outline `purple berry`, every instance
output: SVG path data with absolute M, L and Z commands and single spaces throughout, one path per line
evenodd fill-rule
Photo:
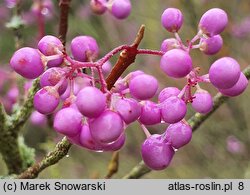
M 49 86 L 45 86 L 47 87 L 44 87 L 37 92 L 34 97 L 34 101 L 33 101 L 35 109 L 42 114 L 46 114 L 44 115 L 51 114 L 56 109 L 59 103 L 60 99 L 59 100 L 59 95 L 57 91 L 54 87 Z
M 170 163 L 175 153 L 172 147 L 169 143 L 162 139 L 162 135 L 155 134 L 147 138 L 142 145 L 141 150 L 142 159 L 148 167 L 154 170 L 162 170 L 169 166 Z
M 162 57 L 160 62 L 160 66 L 163 71 L 169 76 L 175 78 L 180 78 L 184 77 L 189 74 L 192 69 L 192 60 L 189 54 L 186 52 L 180 49 L 173 49 L 171 50 L 166 52 Z
M 38 48 L 42 54 L 43 53 L 46 56 L 50 56 L 58 54 L 58 51 L 63 51 L 64 47 L 61 41 L 57 37 L 49 35 L 45 36 L 40 40 L 38 44 Z M 59 57 L 58 59 L 52 60 L 48 62 L 47 66 L 50 67 L 60 66 L 61 65 L 63 61 L 63 57 Z
M 104 94 L 98 89 L 94 87 L 84 87 L 77 95 L 76 104 L 79 110 L 84 116 L 92 118 L 94 117 L 98 117 L 104 110 L 106 106 L 106 98 Z
M 180 92 L 180 90 L 178 88 L 174 87 L 166 87 L 168 88 L 164 88 L 160 93 L 158 97 L 158 101 L 161 103 L 165 101 L 167 99 L 172 96 L 178 96 Z
M 198 91 L 194 94 L 195 98 L 193 99 L 192 106 L 193 107 L 195 111 L 200 113 L 205 114 L 211 111 L 213 106 L 213 101 L 212 97 L 207 91 L 203 90 L 202 91 Z
M 73 108 L 69 107 L 68 108 L 64 108 L 58 111 L 55 116 L 53 126 L 56 131 L 64 135 L 71 137 L 73 137 L 80 133 L 82 126 L 82 117 L 83 117 L 80 112 Z
M 181 120 L 185 117 L 187 111 L 187 107 L 184 101 L 181 99 L 175 96 L 171 96 L 163 102 L 161 104 L 161 111 L 162 119 L 166 122 L 171 124 L 179 122 Z
M 15 103 L 17 102 L 19 95 L 19 90 L 17 86 L 12 86 L 14 87 L 11 87 L 8 91 L 6 95 L 6 99 L 7 97 L 9 101 L 14 104 Z
M 173 49 L 179 48 L 179 44 L 177 40 L 174 38 L 169 38 L 167 39 L 166 39 L 162 42 L 161 47 L 161 51 L 166 52 Z
M 202 39 L 200 50 L 204 52 L 205 54 L 209 55 L 213 55 L 220 51 L 220 48 L 221 50 L 223 44 L 223 40 L 220 35 L 216 35 L 214 36 L 206 39 Z
M 121 149 L 124 145 L 126 140 L 126 136 L 124 132 L 118 139 L 111 144 L 109 144 L 103 147 L 105 151 L 116 151 Z
M 116 111 L 120 114 L 125 123 L 127 123 L 128 124 L 133 122 L 138 119 L 141 113 L 141 106 L 136 100 L 129 98 L 123 98 L 125 99 L 121 99 L 116 103 L 115 107 Z
M 133 97 L 142 100 L 146 100 L 151 98 L 155 95 L 158 88 L 158 82 L 155 77 L 146 74 L 142 74 L 135 77 L 130 81 L 129 86 L 130 92 Z
M 92 10 L 95 14 L 100 14 L 98 15 L 104 14 L 107 9 L 106 5 L 107 1 L 108 0 L 91 0 L 90 2 L 90 6 Z
M 103 146 L 102 146 L 94 141 L 90 132 L 89 126 L 87 125 L 83 125 L 81 130 L 79 138 L 80 144 L 81 146 L 86 148 L 90 150 L 97 151 L 103 151 Z
M 142 124 L 147 125 L 153 125 L 157 124 L 161 122 L 161 111 L 157 104 L 151 101 L 147 101 L 143 102 L 142 110 L 141 111 L 141 115 L 139 119 Z
M 237 96 L 244 92 L 247 87 L 248 83 L 248 80 L 245 75 L 241 72 L 239 79 L 236 84 L 231 87 L 232 88 L 224 89 L 219 89 L 219 90 L 223 95 L 232 97 Z
M 36 111 L 33 111 L 30 117 L 30 122 L 34 125 L 39 126 L 43 126 L 47 124 L 47 119 L 46 115 L 44 115 Z
M 83 62 L 90 60 L 95 60 L 97 57 L 99 53 L 99 48 L 95 39 L 89 36 L 76 36 L 71 42 L 71 50 L 72 54 L 76 61 L 77 60 Z
M 124 19 L 128 17 L 131 11 L 131 5 L 130 0 L 113 0 L 111 7 L 111 10 L 110 10 L 113 16 L 114 16 L 118 19 Z
M 175 8 L 167 8 L 163 13 L 161 17 L 161 22 L 164 28 L 168 31 L 173 33 L 178 31 L 181 27 L 183 23 L 183 16 L 180 10 Z
M 167 141 L 176 149 L 180 149 L 178 148 L 182 147 L 190 142 L 192 137 L 192 131 L 191 127 L 187 124 L 181 121 L 177 123 L 169 125 L 169 126 L 166 131 L 166 141 Z
M 213 8 L 204 13 L 201 18 L 199 23 L 199 27 L 202 31 L 203 33 L 208 35 L 209 36 L 213 36 L 221 33 L 225 28 L 228 22 L 228 18 L 226 13 L 224 10 L 217 8 Z
M 65 73 L 65 71 L 61 68 L 57 67 L 53 67 L 46 70 L 41 76 L 40 81 L 40 85 L 41 87 L 50 86 L 55 86 L 63 77 Z M 58 89 L 58 91 L 60 95 L 64 93 L 66 91 L 68 84 L 67 80 L 65 79 L 64 81 Z
M 10 66 L 19 74 L 28 79 L 34 79 L 41 75 L 42 74 L 44 70 L 44 66 L 42 62 L 41 57 L 37 50 L 29 47 L 25 47 L 16 51 L 13 55 L 10 61 Z
M 212 84 L 216 87 L 222 89 L 227 89 L 233 87 L 233 85 L 235 85 L 238 80 L 240 76 L 241 71 L 240 70 L 240 66 L 237 61 L 232 58 L 228 57 L 224 57 L 215 61 L 211 66 L 209 70 L 209 78 Z
M 108 110 L 106 110 L 98 117 L 94 119 L 91 119 L 89 122 L 90 131 L 93 138 L 97 143 L 103 144 L 107 144 L 115 141 L 120 137 L 124 130 L 124 127 L 123 122 L 119 114 L 115 112 Z

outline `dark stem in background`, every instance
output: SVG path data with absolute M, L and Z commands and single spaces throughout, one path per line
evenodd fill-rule
M 63 44 L 64 46 L 66 42 L 66 37 L 68 29 L 68 17 L 70 6 L 70 4 L 71 0 L 59 0 L 60 13 L 59 30 L 59 37 Z
M 195 132 L 202 123 L 212 114 L 226 101 L 230 98 L 225 96 L 224 97 L 221 93 L 217 93 L 214 97 L 213 99 L 214 105 L 212 111 L 207 114 L 204 115 L 199 113 L 194 114 L 188 121 L 188 122 L 192 128 L 193 132 Z M 150 172 L 151 172 L 151 169 L 150 169 L 145 165 L 143 161 L 142 161 L 132 169 L 128 174 L 123 177 L 125 179 L 137 179 L 141 177 Z M 248 80 L 250 79 L 250 66 L 248 66 L 243 71 Z

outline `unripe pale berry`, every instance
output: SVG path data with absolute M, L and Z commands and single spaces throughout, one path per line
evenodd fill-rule
M 237 61 L 230 57 L 224 57 L 215 61 L 211 66 L 209 70 L 209 78 L 212 84 L 216 87 L 222 89 L 227 89 L 233 87 L 233 85 L 235 85 L 238 80 L 240 76 L 241 71 L 240 70 L 240 66 Z
M 64 108 L 58 111 L 55 116 L 53 126 L 56 131 L 64 135 L 71 137 L 73 137 L 80 133 L 82 125 L 82 116 L 80 112 L 73 108 L 69 107 L 68 108 Z
M 177 123 L 169 125 L 169 126 L 166 131 L 166 136 L 165 134 L 166 141 L 167 141 L 176 149 L 180 149 L 178 148 L 182 147 L 190 142 L 192 137 L 192 131 L 191 127 L 187 124 L 181 121 Z
M 167 39 L 166 39 L 162 42 L 161 47 L 161 51 L 166 52 L 172 49 L 180 48 L 178 47 L 180 46 L 178 42 L 175 38 L 169 38 Z
M 106 106 L 106 98 L 104 94 L 98 89 L 94 87 L 84 87 L 77 95 L 76 104 L 79 110 L 84 116 L 92 118 L 94 117 L 98 117 L 104 110 Z
M 166 52 L 162 57 L 160 62 L 160 66 L 163 71 L 169 76 L 175 78 L 180 78 L 184 77 L 188 74 L 189 74 L 192 69 L 192 60 L 189 54 L 186 52 L 180 49 L 173 49 L 171 50 Z
M 143 100 L 149 99 L 153 97 L 155 95 L 158 88 L 158 81 L 153 76 L 145 74 L 143 74 L 135 77 L 130 81 L 129 86 L 130 92 L 133 97 L 138 99 Z
M 224 10 L 217 8 L 213 8 L 204 13 L 201 18 L 199 23 L 199 27 L 202 31 L 203 33 L 208 35 L 209 36 L 213 36 L 221 33 L 225 28 L 228 22 L 228 18 L 226 13 Z
M 13 55 L 10 61 L 10 66 L 19 74 L 24 77 L 28 79 L 34 79 L 41 75 L 42 74 L 44 70 L 44 66 L 42 62 L 41 57 L 37 50 L 29 47 L 25 47 L 16 51 Z
M 35 94 L 33 102 L 34 104 L 35 109 L 39 112 L 46 115 L 51 113 L 54 112 L 58 105 L 60 101 L 58 92 L 57 91 L 54 87 L 50 86 L 46 86 L 41 89 Z
M 180 10 L 175 8 L 167 8 L 163 13 L 161 17 L 161 22 L 164 28 L 168 31 L 173 33 L 178 31 L 181 27 L 183 22 L 183 16 Z
M 184 101 L 178 97 L 174 96 L 171 96 L 163 102 L 161 103 L 160 108 L 161 106 L 161 111 L 162 119 L 166 122 L 171 124 L 176 123 L 183 119 L 185 116 L 187 111 L 187 107 Z
M 170 143 L 169 143 L 162 139 L 162 135 L 155 134 L 147 138 L 144 142 L 141 147 L 141 152 L 142 158 L 145 163 L 150 169 L 157 170 L 162 170 L 169 166 L 170 163 L 175 153 Z

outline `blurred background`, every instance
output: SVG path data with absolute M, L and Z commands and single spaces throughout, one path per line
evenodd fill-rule
M 145 36 L 140 46 L 142 48 L 159 49 L 162 41 L 173 36 L 161 26 L 160 18 L 163 11 L 169 7 L 175 7 L 181 10 L 184 16 L 184 24 L 180 32 L 182 40 L 190 40 L 197 33 L 197 25 L 202 14 L 210 8 L 218 7 L 223 9 L 228 13 L 229 23 L 226 29 L 222 34 L 224 45 L 221 51 L 213 56 L 207 56 L 198 50 L 191 53 L 194 65 L 201 67 L 201 74 L 207 73 L 210 65 L 217 59 L 224 56 L 230 56 L 234 58 L 240 63 L 242 70 L 250 63 L 250 5 L 248 0 L 232 0 L 228 1 L 222 0 L 145 0 L 141 1 L 131 0 L 133 6 L 131 15 L 126 20 L 118 20 L 108 13 L 101 16 L 93 14 L 90 9 L 88 0 L 73 0 L 71 6 L 67 39 L 67 48 L 73 36 L 82 35 L 89 35 L 94 37 L 98 42 L 101 49 L 100 57 L 112 49 L 122 44 L 131 44 L 141 24 L 146 24 Z M 143 178 L 250 178 L 250 86 L 243 95 L 232 98 L 202 124 L 194 134 L 191 142 L 177 152 L 171 164 L 166 170 L 158 172 L 154 170 Z M 48 168 L 40 174 L 38 178 L 102 178 L 106 175 L 108 163 L 113 153 L 95 153 L 73 145 L 67 157 L 55 165 Z M 0 97 L 5 97 L 11 87 L 11 82 L 5 83 L 5 74 L 9 69 L 9 60 L 15 50 L 15 41 L 13 30 L 7 27 L 13 14 L 13 10 L 6 7 L 5 1 L 0 1 L 0 89 Z M 53 149 L 55 145 L 61 138 L 47 125 L 34 125 L 28 121 L 21 132 L 24 137 L 25 143 L 36 150 L 36 160 L 40 159 L 48 152 Z M 120 153 L 120 164 L 118 173 L 113 178 L 121 178 L 141 161 L 140 148 L 145 136 L 137 123 L 127 127 L 127 141 Z M 160 57 L 142 55 L 137 57 L 136 61 L 126 72 L 139 69 L 156 77 L 160 83 L 161 89 L 168 86 L 183 87 L 184 80 L 176 80 L 168 78 L 160 69 L 159 65 Z M 32 15 L 31 6 L 34 1 L 22 1 L 21 7 L 22 17 L 25 23 L 20 31 L 24 46 L 36 47 L 38 39 L 37 18 Z M 51 7 L 44 11 L 46 18 L 46 34 L 57 35 L 59 13 L 57 1 L 53 1 Z M 151 133 L 160 133 L 166 129 L 166 125 L 148 126 Z M 0 156 L 0 175 L 8 174 L 6 168 Z M 216 90 L 210 85 L 201 85 L 215 96 Z M 186 120 L 195 113 L 190 106 Z M 117 55 L 110 60 L 114 65 Z

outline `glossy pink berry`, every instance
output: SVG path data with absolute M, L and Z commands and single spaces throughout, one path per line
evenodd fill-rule
M 102 144 L 106 144 L 111 143 L 115 141 L 120 137 L 124 130 L 123 121 L 119 114 L 115 112 L 108 110 L 107 110 L 103 112 L 99 117 L 89 120 L 89 125 L 91 134 L 94 140 L 98 143 Z
M 141 115 L 139 119 L 142 124 L 147 125 L 153 125 L 157 124 L 161 122 L 161 111 L 158 105 L 155 103 L 151 101 L 146 101 L 141 104 L 143 104 L 142 107 Z
M 224 95 L 232 97 L 237 96 L 244 92 L 248 85 L 248 80 L 245 75 L 241 72 L 240 76 L 236 84 L 234 85 L 230 88 L 226 89 L 219 89 L 220 92 Z
M 91 0 L 90 2 L 90 6 L 92 10 L 95 14 L 104 14 L 107 9 L 106 5 L 107 1 L 108 0 Z
M 206 39 L 202 39 L 200 50 L 204 53 L 208 55 L 213 55 L 219 52 L 222 47 L 223 43 L 223 40 L 220 35 L 216 35 L 214 36 Z
M 40 85 L 41 87 L 50 86 L 54 86 L 60 81 L 64 78 L 65 74 L 65 71 L 61 68 L 57 67 L 53 67 L 46 70 L 41 76 L 40 81 Z M 64 93 L 66 91 L 68 84 L 67 80 L 65 79 L 61 85 L 58 89 L 58 91 L 60 95 Z
M 195 98 L 193 99 L 192 106 L 195 111 L 200 113 L 205 114 L 211 111 L 213 106 L 213 101 L 212 97 L 207 91 L 203 90 L 199 91 L 198 91 L 194 94 Z
M 176 149 L 180 149 L 178 148 L 182 147 L 190 142 L 192 137 L 192 131 L 191 127 L 187 124 L 181 121 L 177 123 L 169 125 L 165 133 L 166 142 L 167 141 Z
M 171 50 L 166 52 L 162 57 L 160 62 L 160 66 L 163 71 L 169 76 L 175 78 L 180 78 L 184 77 L 189 74 L 192 69 L 192 60 L 189 54 L 186 52 L 180 49 L 173 49 Z
M 130 92 L 133 97 L 138 99 L 141 100 L 146 100 L 151 98 L 155 95 L 158 88 L 158 82 L 155 77 L 146 74 L 142 74 L 135 77 L 130 81 L 129 86 Z
M 16 51 L 13 55 L 10 61 L 10 66 L 19 74 L 24 77 L 28 79 L 34 79 L 41 75 L 42 74 L 44 70 L 44 66 L 42 62 L 41 57 L 37 50 L 29 47 L 25 47 Z
M 42 54 L 44 54 L 46 56 L 50 56 L 58 54 L 58 52 L 63 52 L 64 47 L 61 41 L 57 37 L 50 35 L 46 35 L 40 40 L 38 44 L 38 48 Z M 50 67 L 60 66 L 61 65 L 63 61 L 63 57 L 58 57 L 58 59 L 56 59 L 52 60 L 47 63 L 47 66 Z
M 203 33 L 208 35 L 209 36 L 213 36 L 221 33 L 225 28 L 228 22 L 228 18 L 226 13 L 224 10 L 217 8 L 213 8 L 204 13 L 201 18 L 199 23 L 199 27 L 202 31 Z
M 121 149 L 124 145 L 126 140 L 126 136 L 124 132 L 117 140 L 112 143 L 107 145 L 103 147 L 105 151 L 117 151 Z
M 131 11 L 131 4 L 130 0 L 113 0 L 111 7 L 111 10 L 110 10 L 113 16 L 114 16 L 118 19 L 124 19 L 128 17 Z
M 60 101 L 58 92 L 57 91 L 54 87 L 48 86 L 41 88 L 35 95 L 33 101 L 35 109 L 42 114 L 46 114 L 44 115 L 50 114 L 55 111 L 55 110 L 59 104 Z
M 75 136 L 80 133 L 82 126 L 82 116 L 80 112 L 73 108 L 69 107 L 68 108 L 64 108 L 58 111 L 55 116 L 53 126 L 56 131 L 64 135 L 71 137 Z
M 184 101 L 178 97 L 174 96 L 171 96 L 163 102 L 162 102 L 160 106 L 161 108 L 161 112 L 162 118 L 166 123 L 170 123 L 171 124 L 176 123 L 183 119 L 185 116 L 187 111 L 187 107 Z
M 150 169 L 157 170 L 162 170 L 168 167 L 175 153 L 170 143 L 169 143 L 162 138 L 162 135 L 155 134 L 147 138 L 144 142 L 141 147 L 141 152 L 142 158 L 144 162 Z
M 71 42 L 71 51 L 74 58 L 79 61 L 84 62 L 90 60 L 95 60 L 97 57 L 99 53 L 99 47 L 96 41 L 93 37 L 87 36 L 76 36 Z
M 160 103 L 164 102 L 165 100 L 172 96 L 178 96 L 180 92 L 180 90 L 178 88 L 174 87 L 167 87 L 165 88 L 159 93 L 158 100 Z
M 118 112 L 124 121 L 124 122 L 128 124 L 133 122 L 138 119 L 141 114 L 141 105 L 135 100 L 131 98 L 129 98 L 119 99 L 115 106 L 116 111 Z
M 224 57 L 215 61 L 211 66 L 209 70 L 209 78 L 212 84 L 216 87 L 222 89 L 227 89 L 233 87 L 233 85 L 235 85 L 238 80 L 240 76 L 241 71 L 240 70 L 240 66 L 236 60 L 230 57 Z
M 161 51 L 166 52 L 173 49 L 179 48 L 180 46 L 178 42 L 175 38 L 167 38 L 169 39 L 166 39 L 162 42 L 161 47 Z
M 161 22 L 164 28 L 168 31 L 173 33 L 178 31 L 181 27 L 183 22 L 183 16 L 180 10 L 175 8 L 167 8 L 163 13 L 161 17 Z
M 92 118 L 94 117 L 98 117 L 104 110 L 106 106 L 106 98 L 104 94 L 98 89 L 94 87 L 84 87 L 77 95 L 76 104 L 79 110 L 84 116 Z
M 42 114 L 37 111 L 33 111 L 30 117 L 30 122 L 34 125 L 39 126 L 43 126 L 47 124 L 47 116 Z

